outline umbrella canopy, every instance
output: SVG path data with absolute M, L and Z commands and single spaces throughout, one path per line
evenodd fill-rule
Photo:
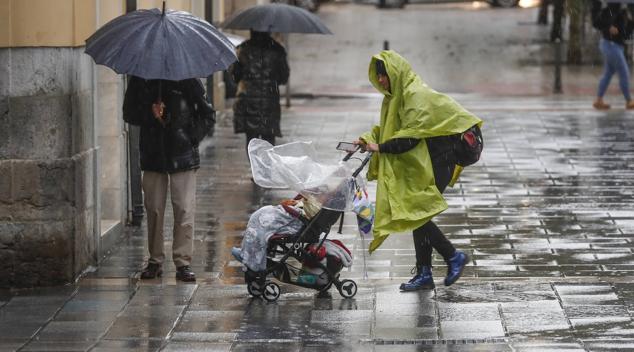
M 239 45 L 246 40 L 246 38 L 235 34 L 229 33 L 224 33 L 227 38 L 229 39 L 232 44 L 233 45 L 237 47 Z
M 183 11 L 161 10 L 155 8 L 150 10 L 137 10 L 113 19 L 98 30 L 87 40 L 85 52 L 92 57 L 97 64 L 105 65 L 120 74 L 129 74 L 148 79 L 181 80 L 191 78 L 206 77 L 215 72 L 227 69 L 231 63 L 237 60 L 234 47 L 224 34 L 207 22 Z
M 242 10 L 223 23 L 222 28 L 233 29 L 253 30 L 261 32 L 294 33 L 302 33 L 333 34 L 317 16 L 304 9 L 298 7 L 280 3 L 271 3 L 267 4 L 259 5 Z

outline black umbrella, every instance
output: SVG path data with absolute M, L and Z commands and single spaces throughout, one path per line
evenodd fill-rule
M 134 11 L 111 20 L 87 39 L 85 52 L 92 57 L 97 64 L 105 65 L 120 74 L 128 74 L 148 79 L 181 80 L 191 78 L 206 77 L 215 72 L 227 69 L 237 59 L 234 48 L 229 39 L 209 23 L 183 11 L 166 10 L 163 2 L 163 11 L 156 9 Z
M 261 32 L 293 33 L 302 33 L 333 34 L 322 22 L 317 16 L 304 9 L 298 7 L 280 3 L 271 3 L 256 6 L 245 9 L 236 14 L 222 24 L 222 28 L 235 29 L 253 30 Z

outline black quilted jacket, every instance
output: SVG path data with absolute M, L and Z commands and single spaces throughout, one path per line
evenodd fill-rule
M 229 70 L 238 85 L 235 103 L 233 107 L 234 113 L 234 132 L 239 133 L 247 132 L 268 135 L 281 136 L 280 125 L 280 102 L 279 85 L 284 84 L 288 81 L 289 69 L 284 48 L 266 33 L 253 32 L 250 39 L 238 46 L 238 61 L 231 66 Z
M 133 125 L 140 126 L 140 148 L 141 170 L 165 173 L 173 173 L 195 169 L 199 168 L 200 162 L 198 146 L 200 142 L 213 127 L 215 120 L 215 112 L 210 104 L 206 100 L 204 88 L 200 80 L 196 79 L 190 79 L 181 81 L 147 80 L 132 76 L 126 91 L 123 109 L 123 117 L 125 121 Z M 160 92 L 165 107 L 164 114 L 166 122 L 164 126 L 152 116 L 151 104 L 156 102 Z

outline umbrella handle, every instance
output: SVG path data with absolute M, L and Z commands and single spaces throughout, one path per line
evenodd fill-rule
M 167 1 L 163 1 L 162 8 L 162 17 L 164 17 L 165 16 L 166 2 Z
M 162 82 L 163 81 L 159 80 L 158 85 L 158 94 L 157 99 L 155 104 L 159 105 L 161 107 L 160 110 L 160 117 L 157 117 L 158 120 L 164 127 L 166 123 L 163 113 L 164 113 L 164 105 L 162 101 Z

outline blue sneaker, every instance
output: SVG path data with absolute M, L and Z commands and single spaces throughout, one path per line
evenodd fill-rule
M 408 283 L 404 283 L 400 285 L 400 290 L 403 291 L 430 290 L 435 288 L 435 286 L 432 275 L 431 267 L 427 266 L 423 266 L 419 268 L 418 272 Z
M 241 252 L 241 248 L 233 247 L 231 251 L 232 256 L 238 261 L 242 263 L 243 261 L 242 253 Z
M 449 286 L 455 283 L 461 276 L 465 266 L 469 261 L 469 256 L 465 253 L 461 251 L 456 251 L 454 255 L 447 261 L 448 266 L 447 275 L 444 281 L 445 286 Z

